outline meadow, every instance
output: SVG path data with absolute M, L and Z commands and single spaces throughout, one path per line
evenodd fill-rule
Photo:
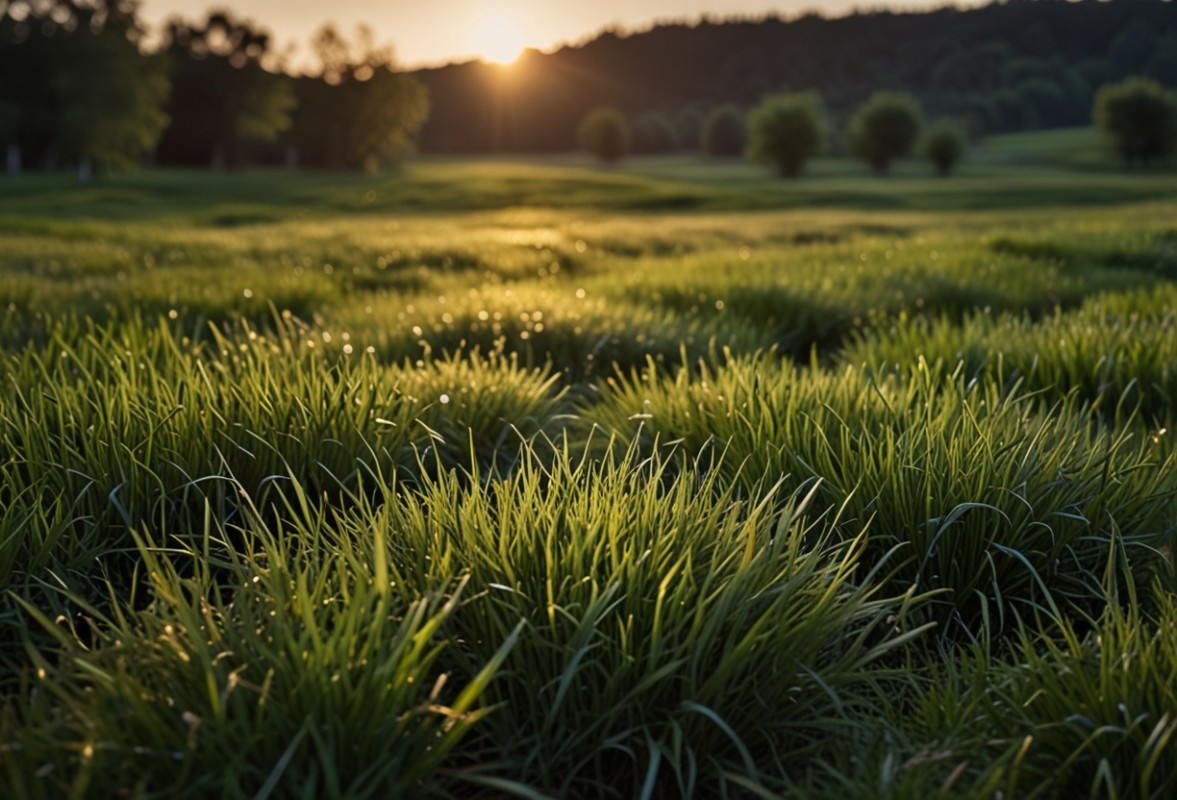
M 1177 793 L 1177 215 L 1175 172 L 1127 173 L 1102 157 L 1089 131 L 995 138 L 951 181 L 914 162 L 884 180 L 832 158 L 797 182 L 776 182 L 744 164 L 664 157 L 603 171 L 573 159 L 411 162 L 395 175 L 136 173 L 74 187 L 66 177 L 24 176 L 0 184 L 0 797 L 48 797 L 1165 798 Z

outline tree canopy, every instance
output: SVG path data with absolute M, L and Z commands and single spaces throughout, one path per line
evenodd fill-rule
M 930 130 L 924 145 L 925 153 L 939 174 L 946 177 L 950 175 L 957 164 L 964 155 L 967 138 L 963 129 L 958 123 L 950 120 L 941 120 Z
M 821 97 L 815 92 L 771 97 L 751 112 L 748 122 L 748 157 L 755 161 L 773 165 L 781 177 L 797 178 L 806 162 L 820 150 L 826 138 L 827 130 Z
M 713 110 L 702 129 L 701 148 L 705 154 L 712 156 L 734 156 L 743 155 L 747 142 L 747 134 L 744 117 L 737 106 L 725 105 Z
M 1097 95 L 1094 110 L 1094 118 L 1097 125 L 1113 145 L 1125 162 L 1145 164 L 1167 156 L 1177 147 L 1177 92 L 1167 90 L 1158 82 L 1143 77 L 1132 77 L 1121 83 L 1103 86 Z
M 909 155 L 918 141 L 923 126 L 922 113 L 917 101 L 909 95 L 891 92 L 878 92 L 871 97 L 850 120 L 848 132 L 851 146 L 855 154 L 865 160 L 878 172 L 883 173 L 887 171 L 894 160 Z
M 313 47 L 321 66 L 320 76 L 298 80 L 296 90 L 298 103 L 290 143 L 297 150 L 300 163 L 313 166 L 342 169 L 374 169 L 395 160 L 411 145 L 411 138 L 428 117 L 430 107 L 428 93 L 417 79 L 396 71 L 391 47 L 377 45 L 371 29 L 361 25 L 351 41 L 330 24 L 321 29 L 314 39 Z
M 67 163 L 80 165 L 85 176 L 92 162 L 103 168 L 132 166 L 152 150 L 169 120 L 163 110 L 170 83 L 160 57 L 143 54 L 139 46 L 144 32 L 136 15 L 137 4 L 128 0 L 100 0 L 91 3 L 57 0 L 48 3 L 9 5 L 0 14 L 0 144 L 14 149 L 27 159 L 49 165 Z
M 226 11 L 215 11 L 200 23 L 175 18 L 168 23 L 167 52 L 172 64 L 173 93 L 168 109 L 173 121 L 160 144 L 160 159 L 165 162 L 234 167 L 245 161 L 244 147 L 250 142 L 271 142 L 290 127 L 295 100 L 291 80 L 275 68 L 281 65 L 272 59 L 270 34 L 249 20 L 239 18 Z
M 590 112 L 581 123 L 578 129 L 578 140 L 582 148 L 605 163 L 610 164 L 618 162 L 629 152 L 631 136 L 629 126 L 623 114 L 615 108 L 607 107 L 599 107 Z

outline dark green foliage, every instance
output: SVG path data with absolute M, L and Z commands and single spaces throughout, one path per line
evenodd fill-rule
M 702 139 L 702 150 L 706 155 L 726 157 L 742 155 L 747 145 L 747 134 L 744 115 L 737 106 L 723 106 L 714 110 L 708 118 L 703 130 Z
M 909 95 L 890 92 L 880 92 L 873 95 L 853 116 L 849 123 L 848 136 L 852 149 L 857 156 L 867 161 L 878 174 L 886 173 L 894 161 L 911 153 L 919 139 L 923 123 L 922 114 L 918 102 Z
M 702 131 L 706 121 L 700 110 L 694 107 L 689 107 L 680 110 L 673 115 L 673 120 L 680 144 L 686 149 L 697 149 L 701 142 Z
M 144 34 L 134 3 L 118 0 L 93 4 L 66 2 L 28 6 L 18 21 L 7 7 L 0 10 L 0 145 L 21 149 L 27 163 L 80 165 L 79 177 L 87 178 L 91 163 L 103 167 L 134 167 L 153 150 L 168 120 L 162 108 L 170 89 L 163 57 L 143 54 L 139 47 Z
M 679 141 L 678 134 L 669 118 L 663 113 L 651 112 L 639 116 L 633 126 L 632 133 L 632 144 L 633 152 L 639 154 L 665 154 L 679 150 Z
M 678 126 L 684 149 L 696 149 L 704 117 L 719 101 L 750 109 L 773 90 L 820 88 L 832 119 L 847 120 L 861 100 L 880 90 L 900 87 L 917 97 L 930 116 L 967 119 L 985 134 L 1088 124 L 1094 87 L 1138 73 L 1177 87 L 1177 15 L 1165 0 L 1088 2 L 995 2 L 952 9 L 868 9 L 846 15 L 712 19 L 705 24 L 670 23 L 624 34 L 609 32 L 587 42 L 531 57 L 510 81 L 495 82 L 492 75 L 466 64 L 423 70 L 419 75 L 433 93 L 435 112 L 422 132 L 422 148 L 433 152 L 565 152 L 575 148 L 575 124 L 596 104 L 613 104 L 636 114 L 655 109 L 680 109 L 695 120 Z M 511 126 L 486 124 L 503 108 L 510 109 Z
M 1169 155 L 1177 146 L 1177 93 L 1150 79 L 1133 77 L 1120 84 L 1103 86 L 1097 95 L 1094 111 L 1095 122 L 1127 164 L 1147 165 Z
M 270 53 L 270 35 L 248 20 L 240 19 L 226 11 L 211 12 L 203 23 L 174 20 L 168 25 L 168 53 L 172 66 L 173 93 L 167 110 L 173 120 L 160 143 L 159 160 L 170 163 L 196 164 L 221 169 L 243 166 L 248 143 L 271 142 L 291 126 L 291 113 L 296 103 L 290 78 L 267 68 L 266 60 Z
M 581 121 L 577 133 L 577 139 L 581 148 L 607 164 L 615 164 L 627 155 L 630 149 L 631 137 L 630 128 L 623 114 L 615 108 L 607 107 L 599 107 L 591 112 Z
M 820 151 L 824 144 L 827 133 L 827 127 L 820 95 L 814 92 L 804 94 L 782 95 L 769 98 L 751 112 L 748 119 L 748 157 L 753 161 L 773 165 L 780 177 L 794 178 L 799 175 L 806 162 Z
M 376 47 L 371 30 L 361 27 L 354 42 L 349 42 L 331 25 L 317 33 L 314 48 L 324 72 L 320 77 L 299 79 L 294 87 L 298 105 L 293 117 L 293 126 L 287 141 L 299 164 L 326 168 L 373 171 L 395 161 L 409 149 L 411 140 L 429 115 L 429 97 L 419 81 L 395 70 L 390 48 Z
M 939 174 L 946 177 L 951 174 L 956 165 L 964 155 L 967 140 L 963 128 L 956 122 L 949 120 L 944 120 L 937 123 L 928 133 L 924 146 L 925 154 L 935 167 Z

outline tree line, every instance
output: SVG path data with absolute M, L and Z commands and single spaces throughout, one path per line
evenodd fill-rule
M 829 20 L 813 14 L 788 21 L 775 17 L 660 25 L 639 33 L 606 32 L 585 43 L 546 54 L 530 51 L 509 68 L 476 61 L 406 74 L 367 29 L 349 38 L 328 25 L 311 42 L 319 67 L 311 74 L 297 74 L 263 28 L 226 11 L 211 13 L 201 20 L 173 19 L 151 47 L 135 0 L 0 0 L 0 152 L 9 171 L 76 166 L 83 177 L 96 167 L 120 167 L 146 162 L 226 168 L 253 163 L 368 170 L 393 161 L 409 147 L 444 153 L 568 151 L 576 147 L 579 124 L 593 108 L 609 105 L 624 115 L 633 137 L 626 147 L 649 153 L 698 148 L 705 135 L 732 140 L 747 113 L 767 97 L 821 91 L 823 116 L 832 131 L 847 132 L 854 111 L 880 90 L 900 90 L 933 116 L 955 119 L 970 134 L 1088 123 L 1098 87 L 1138 75 L 1166 86 L 1177 86 L 1177 13 L 1163 0 L 1013 0 L 976 9 L 912 13 L 866 12 Z M 838 152 L 852 151 L 852 136 L 831 136 L 827 146 Z M 712 123 L 711 110 L 728 103 L 727 116 Z
M 698 148 L 709 113 L 718 105 L 733 104 L 744 115 L 769 95 L 820 90 L 829 120 L 840 133 L 855 110 L 877 91 L 892 90 L 913 95 L 930 116 L 959 119 L 973 135 L 1089 124 L 1097 88 L 1136 75 L 1177 87 L 1177 9 L 1162 0 L 1020 0 L 974 8 L 905 13 L 876 11 L 829 19 L 812 13 L 789 21 L 774 16 L 661 25 L 639 32 L 607 31 L 588 42 L 546 54 L 529 51 L 510 68 L 473 62 L 417 72 L 434 99 L 434 111 L 421 133 L 421 148 L 435 152 L 560 152 L 574 148 L 579 122 L 596 106 L 620 109 L 631 124 L 635 152 Z M 849 143 L 835 136 L 834 149 L 848 153 Z
M 819 91 L 771 95 L 744 117 L 736 106 L 726 105 L 714 109 L 703 127 L 700 150 L 706 156 L 719 157 L 745 155 L 749 160 L 771 166 L 781 178 L 798 178 L 809 159 L 828 150 L 831 127 Z M 927 129 L 919 101 L 909 94 L 881 90 L 870 97 L 847 122 L 844 140 L 852 154 L 868 163 L 877 174 L 886 174 L 895 160 L 910 156 L 922 142 L 923 153 L 941 176 L 948 177 L 964 155 L 969 139 L 965 124 L 945 117 Z M 1177 93 L 1149 78 L 1133 76 L 1118 84 L 1107 84 L 1099 89 L 1091 114 L 1096 125 L 1126 164 L 1146 166 L 1169 156 L 1177 147 Z M 610 165 L 622 160 L 632 149 L 644 152 L 639 143 L 653 141 L 650 132 L 670 125 L 666 120 L 644 115 L 635 131 L 619 109 L 600 106 L 589 113 L 580 124 L 577 135 L 580 147 Z M 666 131 L 657 138 L 666 144 Z
M 201 21 L 174 19 L 167 24 L 160 47 L 145 48 L 146 31 L 134 0 L 17 0 L 0 4 L 0 142 L 8 171 L 75 165 L 83 178 L 95 167 L 130 166 L 152 158 L 156 163 L 231 168 L 248 163 L 285 163 L 336 169 L 370 169 L 391 161 L 404 151 L 429 113 L 428 91 L 417 79 L 396 69 L 390 48 L 377 45 L 370 30 L 362 28 L 350 39 L 328 24 L 311 43 L 319 65 L 315 75 L 291 75 L 267 32 L 255 24 L 225 11 L 211 12 Z

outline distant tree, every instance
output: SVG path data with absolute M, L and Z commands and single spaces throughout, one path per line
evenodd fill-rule
M 1021 129 L 1036 129 L 1056 127 L 1069 121 L 1066 117 L 1068 102 L 1065 94 L 1057 82 L 1043 78 L 1030 78 L 1019 85 L 1013 90 L 1021 110 Z
M 929 133 L 925 142 L 925 153 L 940 175 L 945 177 L 949 176 L 964 154 L 967 138 L 965 131 L 958 123 L 948 120 L 942 120 L 935 125 Z
M 747 144 L 747 133 L 744 120 L 744 116 L 735 105 L 727 105 L 715 109 L 708 118 L 703 129 L 701 146 L 704 153 L 710 156 L 737 156 L 743 153 Z
M 535 53 L 525 68 L 492 77 L 466 63 L 419 71 L 419 76 L 430 88 L 437 108 L 421 135 L 421 148 L 438 152 L 556 151 L 575 147 L 575 129 L 587 108 L 579 100 L 587 96 L 636 114 L 657 108 L 671 112 L 683 149 L 698 149 L 701 127 L 718 96 L 747 108 L 779 87 L 820 87 L 831 119 L 846 120 L 873 91 L 899 86 L 917 97 L 927 112 L 982 121 L 987 132 L 1025 129 L 1028 122 L 1048 126 L 1089 123 L 1095 87 L 1139 73 L 1177 88 L 1177 5 L 1159 0 L 1121 0 L 1117 2 L 1026 1 L 973 3 L 958 11 L 890 12 L 867 11 L 829 19 L 810 14 L 785 21 L 771 17 L 706 25 L 662 24 L 624 36 L 611 34 L 548 53 Z M 1148 34 L 1120 36 L 1131 25 Z M 1122 40 L 1114 59 L 1111 52 L 1118 38 Z
M 878 92 L 871 97 L 856 113 L 849 123 L 849 137 L 851 146 L 856 155 L 866 160 L 877 173 L 886 173 L 895 159 L 909 155 L 918 141 L 923 123 L 921 110 L 917 101 L 909 95 L 889 92 Z
M 6 172 L 10 174 L 17 174 L 20 170 L 20 155 L 18 141 L 20 122 L 20 109 L 16 104 L 0 100 L 0 158 L 3 158 Z
M 394 161 L 410 147 L 412 138 L 426 120 L 430 108 L 428 92 L 416 78 L 397 71 L 390 46 L 376 46 L 372 29 L 360 25 L 354 40 L 349 40 L 329 24 L 320 30 L 313 41 L 313 48 L 320 62 L 321 74 L 314 78 L 302 78 L 295 89 L 298 101 L 291 138 L 301 163 L 327 168 L 371 171 Z
M 632 145 L 634 153 L 645 154 L 658 154 L 672 152 L 679 149 L 679 140 L 677 132 L 668 117 L 664 114 L 656 112 L 647 112 L 636 119 L 632 129 Z
M 274 142 L 290 125 L 295 99 L 291 80 L 271 63 L 270 35 L 249 20 L 240 19 L 225 11 L 211 12 L 204 23 L 192 23 L 177 19 L 169 21 L 167 50 L 172 66 L 173 93 L 168 109 L 173 122 L 162 139 L 159 152 L 163 161 L 233 168 L 245 161 L 245 144 L 252 142 Z
M 747 155 L 751 160 L 773 165 L 781 177 L 794 178 L 799 175 L 806 162 L 820 150 L 825 141 L 827 133 L 823 105 L 819 94 L 814 92 L 769 97 L 749 114 L 747 126 L 749 141 Z
M 699 109 L 693 106 L 682 108 L 675 114 L 673 120 L 680 145 L 685 149 L 691 150 L 696 149 L 700 146 L 702 129 L 705 122 L 704 116 Z
M 1177 144 L 1177 94 L 1153 80 L 1133 76 L 1119 84 L 1104 85 L 1097 93 L 1094 110 L 1094 119 L 1097 126 L 1112 143 L 1119 155 L 1129 164 L 1139 163 L 1144 165 L 1168 155 Z
M 598 107 L 590 112 L 581 122 L 578 129 L 578 142 L 582 148 L 606 163 L 617 163 L 629 152 L 631 136 L 629 126 L 621 112 L 611 107 Z

